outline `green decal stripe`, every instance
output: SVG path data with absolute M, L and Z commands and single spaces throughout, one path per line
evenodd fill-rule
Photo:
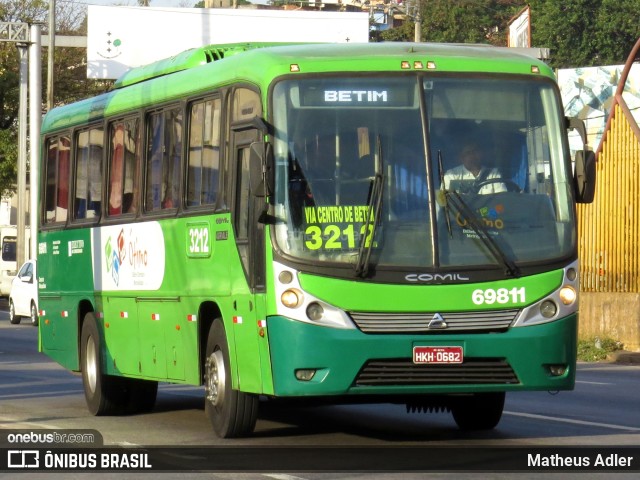
M 517 307 L 522 307 L 534 303 L 558 288 L 561 284 L 563 277 L 563 269 L 531 276 L 485 283 L 467 283 L 440 285 L 401 285 L 379 284 L 345 280 L 329 279 L 309 274 L 300 274 L 301 287 L 309 293 L 343 309 L 359 311 L 392 311 L 402 312 L 478 310 Z

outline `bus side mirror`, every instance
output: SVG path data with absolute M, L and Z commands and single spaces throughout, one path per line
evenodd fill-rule
M 576 151 L 575 158 L 575 165 L 574 182 L 577 203 L 590 203 L 594 200 L 596 177 L 596 161 L 594 152 L 586 150 Z
M 587 150 L 586 146 L 588 142 L 586 127 L 583 121 L 575 117 L 565 117 L 566 129 L 575 129 L 579 134 L 585 149 L 576 152 L 575 159 L 574 186 L 577 203 L 592 203 L 595 193 L 596 171 L 596 162 L 594 152 Z
M 250 188 L 254 196 L 259 197 L 269 196 L 273 191 L 273 161 L 272 148 L 270 143 L 260 142 L 253 142 L 250 147 L 249 165 L 250 171 Z

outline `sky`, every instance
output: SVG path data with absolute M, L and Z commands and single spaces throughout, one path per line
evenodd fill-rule
M 200 1 L 198 0 L 150 0 L 150 6 L 159 8 L 162 7 L 180 8 L 187 7 L 191 7 Z M 78 0 L 82 3 L 89 5 L 102 5 L 109 6 L 122 5 L 137 6 L 137 0 Z M 266 0 L 249 0 L 253 3 L 266 3 Z
M 186 6 L 191 7 L 196 4 L 199 0 L 150 0 L 150 7 L 169 7 L 178 8 Z M 91 5 L 103 5 L 107 6 L 124 5 L 137 6 L 137 0 L 85 0 L 82 2 Z

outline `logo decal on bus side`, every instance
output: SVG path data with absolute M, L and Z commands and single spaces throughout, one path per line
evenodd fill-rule
M 138 224 L 131 224 L 123 226 L 107 226 L 94 229 L 91 236 L 94 283 L 97 289 L 107 290 L 158 290 L 163 283 L 165 268 L 165 244 L 162 230 L 158 222 L 146 222 Z

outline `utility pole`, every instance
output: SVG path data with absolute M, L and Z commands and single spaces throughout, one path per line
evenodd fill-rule
M 34 258 L 37 254 L 37 194 L 40 128 L 41 122 L 42 96 L 41 68 L 40 57 L 41 50 L 40 39 L 40 26 L 17 22 L 0 22 L 0 41 L 16 43 L 20 51 L 19 138 L 18 176 L 17 180 L 18 196 L 17 229 L 17 262 L 21 265 L 27 258 L 26 241 L 25 237 L 26 229 L 26 186 L 27 154 L 30 149 L 30 225 L 31 234 L 29 255 Z M 29 128 L 31 149 L 27 148 L 27 124 Z M 28 123 L 27 112 L 30 118 Z
M 38 189 L 40 157 L 40 141 L 42 114 L 41 45 L 41 30 L 39 25 L 31 25 L 30 35 L 29 100 L 30 121 L 29 126 L 31 147 L 30 152 L 30 250 L 31 258 L 37 258 L 38 204 Z
M 17 47 L 20 55 L 19 78 L 19 99 L 18 122 L 18 144 L 17 183 L 17 220 L 16 224 L 17 228 L 16 255 L 17 267 L 19 268 L 27 259 L 25 238 L 26 226 L 25 220 L 27 195 L 26 194 L 26 180 L 27 158 L 28 153 L 27 146 L 28 106 L 28 73 L 29 67 L 28 42 L 18 42 Z
M 421 4 L 421 0 L 415 0 L 415 7 L 414 40 L 416 43 L 420 43 L 422 40 L 421 33 L 422 23 Z
M 53 73 L 54 69 L 55 35 L 55 7 L 56 3 L 55 0 L 49 0 L 49 24 L 48 28 L 49 32 L 48 41 L 48 58 L 47 81 L 47 110 L 51 110 L 54 106 L 54 77 Z

